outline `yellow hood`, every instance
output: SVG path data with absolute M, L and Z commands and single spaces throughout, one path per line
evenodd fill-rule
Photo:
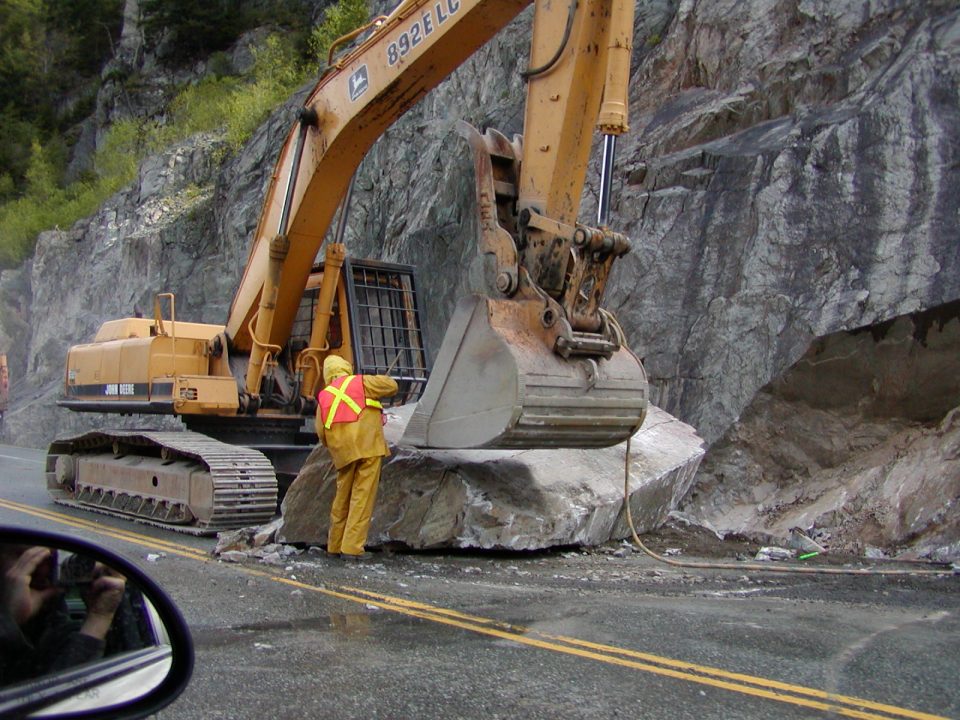
M 323 373 L 324 383 L 328 385 L 335 379 L 341 376 L 350 375 L 354 372 L 351 363 L 341 357 L 334 355 L 330 355 L 324 360 L 323 367 Z

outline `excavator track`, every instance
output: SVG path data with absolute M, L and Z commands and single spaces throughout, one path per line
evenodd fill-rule
M 192 534 L 211 535 L 220 531 L 261 524 L 275 516 L 277 502 L 277 479 L 270 461 L 259 451 L 218 441 L 196 432 L 167 432 L 110 430 L 93 432 L 54 441 L 49 448 L 46 461 L 47 487 L 56 502 L 110 514 Z

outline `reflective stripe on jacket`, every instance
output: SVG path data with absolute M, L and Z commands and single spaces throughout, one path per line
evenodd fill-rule
M 320 406 L 320 415 L 324 420 L 323 425 L 328 431 L 333 424 L 355 422 L 359 419 L 361 411 L 366 407 L 371 407 L 382 410 L 382 403 L 366 397 L 362 376 L 354 375 L 337 377 L 317 395 Z

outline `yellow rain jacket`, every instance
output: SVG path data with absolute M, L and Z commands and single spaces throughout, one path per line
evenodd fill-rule
M 319 407 L 315 423 L 316 431 L 322 443 L 328 448 L 335 467 L 339 470 L 357 460 L 364 458 L 389 456 L 390 452 L 384 437 L 382 427 L 381 413 L 377 408 L 366 408 L 362 409 L 358 421 L 334 423 L 328 431 L 324 426 Z M 366 398 L 377 399 L 394 395 L 398 390 L 398 385 L 394 379 L 386 375 L 362 375 Z M 324 381 L 327 386 L 336 378 L 352 374 L 352 365 L 341 357 L 331 355 L 326 358 L 323 367 Z

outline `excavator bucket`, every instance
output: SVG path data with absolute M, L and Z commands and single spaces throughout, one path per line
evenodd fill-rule
M 622 442 L 638 430 L 647 412 L 647 383 L 641 363 L 627 347 L 620 347 L 608 360 L 601 357 L 565 359 L 548 347 L 532 322 L 524 301 L 495 299 L 479 295 L 464 298 L 458 304 L 443 341 L 426 388 L 405 431 L 403 443 L 427 448 L 585 448 L 610 446 Z

